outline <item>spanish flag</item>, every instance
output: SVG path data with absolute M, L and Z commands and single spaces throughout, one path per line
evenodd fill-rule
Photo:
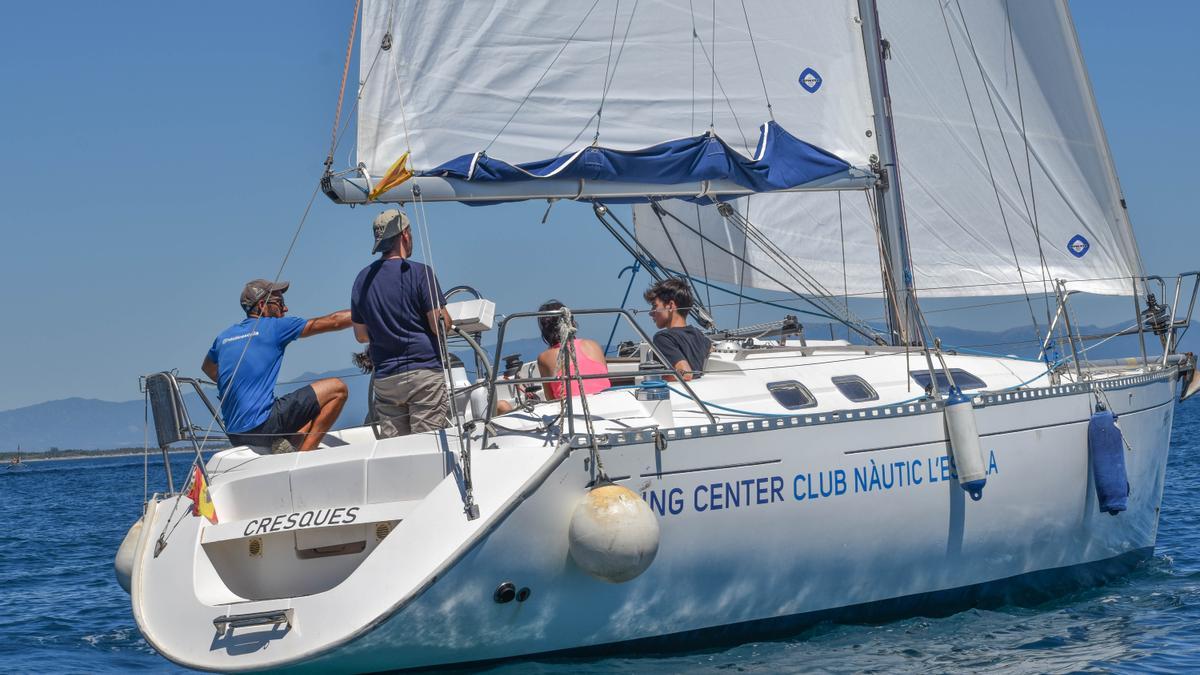
M 192 516 L 205 516 L 211 523 L 216 524 L 218 520 L 214 505 L 210 497 L 209 491 L 204 473 L 198 465 L 194 465 L 189 489 L 187 495 L 193 501 Z

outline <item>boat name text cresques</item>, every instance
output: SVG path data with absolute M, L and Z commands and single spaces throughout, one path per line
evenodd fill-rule
M 691 490 L 691 500 L 685 498 L 684 488 L 676 487 L 642 491 L 642 497 L 657 515 L 679 515 L 689 506 L 698 513 L 792 501 L 803 502 L 845 495 L 887 491 L 958 480 L 953 460 L 948 454 L 933 457 L 881 462 L 871 459 L 867 464 L 847 469 L 843 468 L 798 473 L 789 478 L 776 475 L 698 484 Z M 999 473 L 994 451 L 989 452 L 987 476 Z
M 249 521 L 243 533 L 245 536 L 312 527 L 350 524 L 355 522 L 360 507 L 338 507 L 330 509 L 319 509 L 265 517 Z

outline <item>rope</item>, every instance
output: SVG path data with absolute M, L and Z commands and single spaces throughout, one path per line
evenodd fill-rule
M 574 336 L 576 330 L 571 312 L 566 306 L 559 310 L 561 316 L 558 335 L 560 347 L 557 361 L 562 375 L 564 388 L 561 408 L 564 413 L 568 401 L 573 395 L 571 391 L 571 377 L 574 373 L 589 443 L 589 454 L 597 474 L 596 483 L 605 482 L 609 480 L 601 460 L 580 367 L 577 358 Z
M 593 140 L 593 145 L 599 140 L 603 108 L 613 81 L 616 75 L 616 71 L 622 56 L 639 2 L 639 0 L 635 0 L 634 5 L 629 17 L 621 45 L 618 51 L 616 59 L 612 64 L 612 74 L 610 79 L 607 60 L 606 64 L 606 70 L 601 100 L 596 115 L 596 131 Z M 613 34 L 610 39 L 609 56 L 611 58 L 612 45 L 615 34 L 617 13 L 619 9 L 620 1 L 618 0 L 614 13 Z
M 698 290 L 693 282 L 693 278 L 688 269 L 672 236 L 663 219 L 659 215 L 658 220 L 665 236 L 677 259 L 683 272 L 683 275 L 691 289 L 694 296 L 698 301 L 700 295 Z M 701 221 L 698 217 L 697 224 L 700 225 Z M 701 247 L 703 250 L 703 242 L 701 242 Z
M 315 185 L 301 216 L 285 253 L 276 272 L 273 282 L 278 282 L 294 250 L 317 196 L 321 191 L 321 183 L 319 179 Z M 231 382 L 236 378 L 249 346 L 254 338 L 255 329 L 262 317 L 258 316 L 252 328 L 252 335 L 246 340 L 230 377 Z M 164 546 L 177 526 L 178 522 L 168 532 L 166 528 L 171 525 L 171 521 L 174 517 L 180 500 L 183 495 L 179 493 L 176 497 L 176 502 L 158 539 Z M 207 446 L 217 420 L 214 416 L 205 430 L 203 438 L 198 447 L 202 448 Z M 349 118 L 340 131 L 336 131 L 331 154 L 335 153 L 349 123 Z M 366 77 L 363 82 L 362 87 L 364 87 L 373 72 L 381 50 L 377 50 L 375 57 Z M 202 455 L 197 451 L 197 456 L 189 467 L 189 479 L 192 472 L 192 467 L 196 466 L 198 462 L 202 461 Z M 352 30 L 356 30 L 358 7 L 356 1 L 356 16 Z M 358 96 L 351 112 L 350 118 L 358 104 Z M 341 106 L 341 94 L 339 94 L 339 111 Z M 329 165 L 327 162 L 325 167 L 328 172 Z M 337 122 L 335 121 L 334 129 L 337 130 Z M 351 46 L 354 40 L 351 36 Z M 360 86 L 360 96 L 362 90 Z M 146 490 L 148 491 L 148 481 Z
M 743 232 L 743 238 L 742 256 L 737 260 L 741 263 L 738 276 L 739 289 L 739 293 L 744 292 L 745 278 L 746 256 L 748 252 L 748 247 L 749 239 Z M 737 328 L 742 328 L 742 296 L 739 295 L 739 300 L 737 304 Z M 751 206 L 751 200 L 748 196 L 745 201 L 747 214 L 748 214 Z M 704 242 L 700 242 L 703 248 Z M 699 217 L 696 221 L 700 222 Z M 796 297 L 800 297 L 797 293 Z
M 774 121 L 773 111 L 766 85 L 760 60 L 747 11 L 745 0 L 741 0 L 741 5 L 757 68 L 762 86 L 768 112 L 771 120 Z
M 716 0 L 712 0 L 712 4 L 711 39 L 713 47 L 713 55 L 711 60 L 709 61 L 711 73 L 710 80 L 710 128 L 715 128 L 715 92 L 714 88 L 717 80 L 716 63 L 716 45 L 715 41 L 716 25 Z M 708 55 L 701 42 L 701 47 L 704 52 L 707 60 Z M 722 93 L 724 94 L 723 86 Z
M 789 256 L 746 218 L 727 205 L 721 205 L 717 207 L 723 216 L 750 237 L 760 249 L 815 298 L 809 299 L 810 303 L 822 309 L 832 317 L 837 317 L 839 321 L 855 328 L 866 337 L 873 339 L 877 336 L 874 329 L 856 317 L 846 303 L 839 307 L 831 302 L 835 295 L 815 277 Z
M 486 153 L 495 142 L 501 136 L 517 115 L 534 92 L 540 85 L 567 47 L 573 40 L 598 4 L 600 0 L 594 0 L 588 11 L 584 16 L 547 66 L 534 84 L 525 95 L 505 123 L 483 149 L 482 153 Z
M 989 180 L 992 185 L 1002 223 L 1006 233 L 1020 281 L 1023 294 L 1028 305 L 1035 333 L 1040 337 L 1040 331 L 1025 282 L 1023 271 L 1007 219 L 999 187 L 992 169 L 985 142 L 977 118 L 961 64 L 950 30 L 949 20 L 946 14 L 944 5 L 939 5 L 942 13 L 945 28 L 963 88 L 964 93 L 972 119 L 972 123 L 976 130 Z M 966 22 L 959 4 L 959 11 L 968 42 L 968 46 L 974 56 L 984 88 L 999 127 L 999 121 L 983 69 L 974 48 Z M 1001 130 L 1001 138 L 1007 151 L 1007 143 Z M 1023 188 L 1020 187 L 1018 179 L 1018 185 L 1024 202 Z M 1011 152 L 1009 158 L 1011 164 Z
M 358 22 L 361 5 L 361 0 L 356 0 L 354 8 L 353 20 L 350 29 L 344 64 L 331 133 L 330 149 L 325 162 L 326 173 L 331 169 L 339 135 L 338 130 L 342 108 L 344 95 Z
M 700 237 L 703 241 L 711 244 L 723 252 L 739 260 L 764 276 L 792 292 L 795 297 L 806 301 L 821 310 L 825 309 L 810 298 L 791 290 L 786 283 L 782 282 L 746 260 L 744 255 L 740 258 L 730 250 L 724 247 L 659 205 L 652 201 L 652 205 L 658 207 L 652 210 L 661 221 L 663 213 L 693 233 Z M 843 320 L 836 317 L 831 313 L 826 312 L 820 315 L 836 320 Z M 730 293 L 734 295 L 740 294 Z
M 840 236 L 843 278 L 843 303 L 848 309 L 848 274 L 846 266 L 846 254 L 843 212 L 842 195 L 840 191 L 837 193 L 838 207 L 839 229 Z
M 741 136 L 743 143 L 749 154 L 753 154 L 754 149 L 750 146 L 739 119 L 716 71 L 715 58 L 715 0 L 713 6 L 713 31 L 714 51 L 711 59 L 708 52 L 699 36 L 693 17 L 692 31 L 694 44 L 698 43 L 711 71 L 710 114 L 710 128 L 715 130 L 715 90 L 719 88 Z
M 1028 208 L 1035 239 L 1037 245 L 1040 262 L 1047 326 L 1052 322 L 1049 299 L 1049 283 L 1051 275 L 1044 251 L 1039 222 L 1031 161 L 1031 150 L 1026 127 L 1023 104 L 1023 99 L 1019 73 L 1020 69 L 1016 57 L 1009 0 L 1005 0 L 1006 22 L 1009 36 L 1010 52 L 1013 60 L 1014 76 L 1017 91 L 1021 133 L 1024 148 L 1029 189 L 1030 204 Z

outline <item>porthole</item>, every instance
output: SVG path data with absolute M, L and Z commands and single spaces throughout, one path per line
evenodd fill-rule
M 816 399 L 804 385 L 796 381 L 781 381 L 767 384 L 767 388 L 775 400 L 786 409 L 791 410 L 813 407 L 817 405 Z
M 879 396 L 874 388 L 862 378 L 855 375 L 848 375 L 846 376 L 837 376 L 832 378 L 832 382 L 845 397 L 853 402 L 863 402 L 867 401 L 878 400 Z
M 987 387 L 984 381 L 967 371 L 953 367 L 950 371 L 958 387 L 964 391 L 976 389 L 983 389 Z M 928 390 L 931 380 L 929 370 L 915 371 L 910 373 L 913 380 L 924 389 Z M 937 387 L 940 392 L 948 391 L 950 384 L 944 371 L 936 371 Z

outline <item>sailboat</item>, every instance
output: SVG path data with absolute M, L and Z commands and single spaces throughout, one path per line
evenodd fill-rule
M 15 470 L 24 468 L 21 458 L 21 450 L 19 445 L 15 455 L 10 461 L 5 470 Z
M 495 415 L 495 402 L 545 381 L 529 363 L 501 366 L 506 330 L 554 314 L 496 307 L 484 296 L 449 302 L 458 335 L 480 358 L 479 377 L 451 370 L 453 421 L 442 431 L 382 439 L 370 425 L 330 432 L 318 451 L 281 455 L 246 445 L 219 451 L 206 461 L 180 390 L 200 383 L 165 371 L 145 378 L 160 447 L 191 440 L 198 450 L 189 490 L 173 484 L 151 499 L 118 552 L 117 569 L 144 639 L 170 661 L 199 670 L 360 672 L 466 664 L 532 655 L 667 648 L 784 634 L 817 621 L 886 617 L 1001 600 L 1014 590 L 1093 582 L 1130 570 L 1154 551 L 1175 402 L 1196 390 L 1194 359 L 1175 350 L 1195 304 L 1195 274 L 1163 279 L 1144 271 L 1066 2 L 830 0 L 819 4 L 756 0 L 734 3 L 508 0 L 486 3 L 368 0 L 362 9 L 357 97 L 357 164 L 325 175 L 321 187 L 338 204 L 404 204 L 425 228 L 425 202 L 494 203 L 537 199 L 596 220 L 652 275 L 739 292 L 782 291 L 824 320 L 838 320 L 853 339 L 812 340 L 795 316 L 748 328 L 717 325 L 710 310 L 693 308 L 714 344 L 701 378 L 677 380 L 632 311 L 625 308 L 555 310 L 561 318 L 603 316 L 624 321 L 636 337 L 628 359 L 610 361 L 615 388 Z M 1029 307 L 1037 359 L 974 353 L 941 344 L 924 319 L 921 298 L 1016 296 Z M 1137 352 L 1124 359 L 1092 360 L 1071 300 L 1076 293 L 1122 296 L 1129 302 Z M 886 328 L 858 317 L 849 298 L 876 298 L 887 310 Z M 479 346 L 489 330 L 498 345 L 490 354 Z

